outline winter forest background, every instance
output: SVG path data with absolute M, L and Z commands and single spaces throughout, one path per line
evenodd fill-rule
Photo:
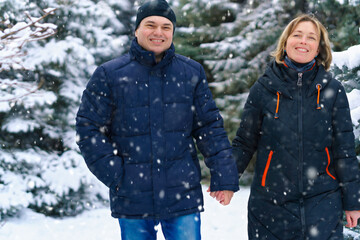
M 13 217 L 25 207 L 48 216 L 59 217 L 75 216 L 84 211 L 108 203 L 107 191 L 90 173 L 86 167 L 77 147 L 74 126 L 81 95 L 89 78 L 97 65 L 127 52 L 133 37 L 136 10 L 143 1 L 123 0 L 0 0 L 0 236 L 2 222 Z M 356 151 L 360 162 L 360 0 L 310 0 L 306 1 L 264 0 L 168 0 L 178 15 L 174 41 L 177 53 L 187 56 L 203 64 L 216 102 L 221 111 L 230 140 L 234 137 L 249 88 L 263 72 L 270 58 L 269 53 L 275 49 L 277 39 L 286 25 L 293 17 L 302 12 L 315 14 L 328 29 L 334 54 L 331 71 L 347 90 L 356 140 Z M 240 183 L 247 186 L 251 182 L 252 170 L 250 166 Z M 9 32 L 18 30 L 33 22 L 30 27 L 9 36 Z M 203 171 L 204 183 L 208 177 L 208 173 L 204 167 Z M 360 233 L 360 228 L 348 230 Z M 345 238 L 353 239 L 349 233 Z

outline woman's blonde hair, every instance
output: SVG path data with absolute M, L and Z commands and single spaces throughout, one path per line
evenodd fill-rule
M 329 70 L 332 59 L 332 57 L 329 36 L 328 38 L 328 33 L 326 29 L 323 25 L 315 16 L 307 14 L 301 14 L 301 15 L 292 20 L 286 27 L 282 33 L 278 41 L 277 48 L 271 54 L 275 59 L 277 63 L 282 64 L 285 57 L 285 49 L 287 40 L 290 35 L 296 27 L 300 22 L 309 21 L 313 23 L 317 29 L 320 37 L 319 49 L 319 53 L 316 57 L 316 61 L 319 65 L 321 64 L 324 66 L 325 70 Z

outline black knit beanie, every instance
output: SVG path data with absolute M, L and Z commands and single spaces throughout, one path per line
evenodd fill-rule
M 175 30 L 176 21 L 176 17 L 175 14 L 168 4 L 165 0 L 151 0 L 151 1 L 144 3 L 138 10 L 136 20 L 135 31 L 139 26 L 141 21 L 145 18 L 151 16 L 161 16 L 166 18 L 170 20 L 173 24 L 174 30 Z

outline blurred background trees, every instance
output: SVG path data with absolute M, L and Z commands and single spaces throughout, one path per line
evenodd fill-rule
M 87 0 L 77 1 L 67 0 L 59 1 L 53 0 L 39 1 L 7 0 L 0 2 L 1 36 L 5 35 L 14 26 L 22 26 L 31 22 L 28 15 L 39 19 L 50 8 L 56 8 L 54 15 L 50 15 L 41 21 L 44 25 L 56 26 L 56 34 L 43 40 L 28 42 L 22 46 L 21 51 L 16 60 L 18 64 L 0 73 L 0 219 L 15 214 L 18 210 L 28 207 L 48 215 L 74 215 L 109 197 L 100 187 L 95 187 L 100 183 L 89 174 L 75 142 L 75 117 L 79 104 L 81 95 L 87 81 L 98 64 L 122 54 L 128 49 L 132 31 L 130 27 L 134 13 L 134 4 L 127 0 L 117 1 L 93 1 Z M 0 46 L 0 55 L 4 56 L 4 47 Z M 37 88 L 41 82 L 41 89 Z M 40 27 L 35 26 L 33 31 Z

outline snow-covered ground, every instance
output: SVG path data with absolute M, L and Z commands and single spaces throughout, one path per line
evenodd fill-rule
M 13 218 L 6 222 L 0 224 L 0 240 L 62 240 L 107 240 L 120 239 L 120 229 L 117 220 L 110 216 L 110 209 L 104 208 L 85 212 L 77 217 L 60 219 L 46 217 L 41 214 L 35 213 L 27 209 L 22 211 L 18 218 Z M 202 240 L 224 240 L 247 239 L 247 202 L 249 194 L 249 188 L 243 188 L 235 194 L 230 205 L 226 206 L 222 206 L 214 199 L 210 197 L 206 191 L 207 187 L 205 185 L 203 189 L 205 205 L 205 211 L 201 215 Z M 158 239 L 164 240 L 160 229 L 158 235 Z

